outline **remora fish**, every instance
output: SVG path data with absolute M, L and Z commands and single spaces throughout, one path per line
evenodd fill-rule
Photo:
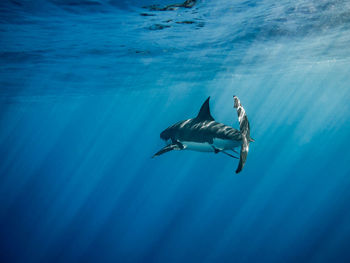
M 231 127 L 215 121 L 210 112 L 209 102 L 210 97 L 204 102 L 197 116 L 197 117 L 179 122 L 167 128 L 160 134 L 160 138 L 169 143 L 163 148 L 153 155 L 153 157 L 160 155 L 173 150 L 191 150 L 205 152 L 223 153 L 234 158 L 238 158 L 225 151 L 230 150 L 237 153 L 234 149 L 241 146 L 239 164 L 235 172 L 238 173 L 242 170 L 247 158 L 249 147 L 249 143 L 254 141 L 250 136 L 250 127 L 246 113 L 237 96 L 234 96 L 234 108 L 237 108 L 238 119 L 240 126 L 240 131 Z

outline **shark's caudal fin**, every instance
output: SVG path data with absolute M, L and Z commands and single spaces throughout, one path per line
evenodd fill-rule
M 242 142 L 240 154 L 240 159 L 239 164 L 237 168 L 236 173 L 239 173 L 243 168 L 246 161 L 249 150 L 249 144 L 251 141 L 255 141 L 250 138 L 250 127 L 248 119 L 244 109 L 240 102 L 240 101 L 237 96 L 234 96 L 234 106 L 237 110 L 238 118 L 240 126 L 240 130 L 242 137 Z

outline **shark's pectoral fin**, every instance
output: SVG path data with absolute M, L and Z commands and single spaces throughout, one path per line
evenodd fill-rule
M 221 150 L 213 146 L 212 147 L 213 149 L 215 154 L 219 153 L 220 151 Z
M 155 157 L 161 155 L 167 152 L 174 150 L 180 150 L 179 146 L 176 144 L 170 144 L 172 145 L 168 145 L 164 147 L 152 156 L 153 159 Z
M 155 157 L 161 155 L 167 152 L 174 150 L 180 150 L 184 149 L 184 147 L 180 142 L 176 142 L 176 143 L 171 144 L 164 147 L 152 156 L 153 159 Z

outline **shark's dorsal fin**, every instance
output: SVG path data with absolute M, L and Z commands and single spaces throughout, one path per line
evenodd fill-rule
M 201 108 L 196 118 L 198 120 L 203 121 L 207 120 L 212 121 L 214 121 L 214 118 L 211 116 L 209 104 L 210 96 L 206 99 L 206 100 L 201 107 Z

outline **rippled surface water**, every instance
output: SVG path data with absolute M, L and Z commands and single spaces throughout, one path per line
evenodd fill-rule
M 350 153 L 349 148 L 350 118 L 350 3 L 346 1 L 231 1 L 227 0 L 199 1 L 191 8 L 180 7 L 170 11 L 153 11 L 146 7 L 159 4 L 161 8 L 175 3 L 171 1 L 132 0 L 108 1 L 59 0 L 15 1 L 4 0 L 0 4 L 0 256 L 2 262 L 349 262 L 350 223 L 349 200 Z M 233 108 L 232 94 L 239 96 L 250 120 L 252 137 L 256 140 L 251 145 L 246 166 L 241 174 L 235 175 L 237 161 L 223 155 L 185 151 L 168 153 L 154 159 L 149 158 L 163 146 L 158 134 L 166 127 L 180 120 L 194 117 L 205 99 L 211 95 L 211 111 L 216 120 L 238 128 L 236 113 Z

